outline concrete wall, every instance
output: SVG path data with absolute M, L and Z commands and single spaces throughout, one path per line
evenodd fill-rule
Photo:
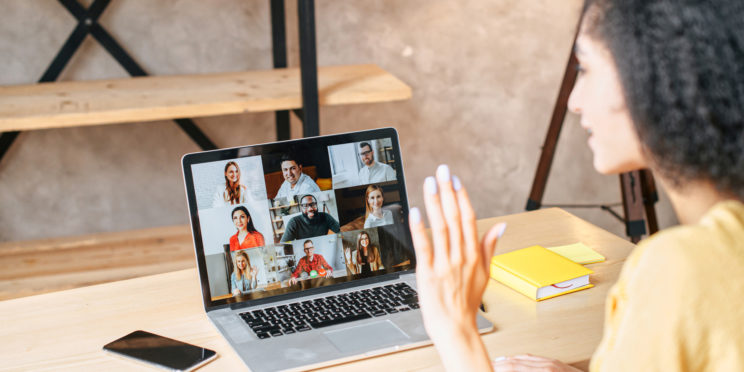
M 481 218 L 523 211 L 570 46 L 582 1 L 492 0 L 370 0 L 364 1 L 316 0 L 316 13 L 319 65 L 377 63 L 412 86 L 414 98 L 404 102 L 321 108 L 321 134 L 326 134 L 394 125 L 400 132 L 412 205 L 422 205 L 420 183 L 441 163 L 448 163 L 469 189 Z M 0 164 L 0 241 L 23 240 L 188 223 L 179 163 L 182 154 L 199 150 L 173 122 L 164 121 L 28 132 L 21 135 Z M 155 75 L 202 73 L 271 68 L 270 31 L 268 1 L 212 0 L 115 0 L 99 20 L 148 72 Z M 0 83 L 4 85 L 36 82 L 77 22 L 54 0 L 5 1 L 0 16 Z M 550 202 L 587 203 L 620 201 L 618 177 L 597 175 L 593 170 L 585 134 L 570 115 L 564 128 L 544 201 Z M 274 140 L 273 113 L 197 118 L 196 122 L 219 146 L 235 146 Z M 77 80 L 126 77 L 126 73 L 93 39 L 87 39 L 59 80 Z M 297 67 L 296 2 L 287 1 L 290 64 Z M 572 211 L 620 235 L 624 227 L 603 211 Z M 662 227 L 676 223 L 666 199 L 658 208 Z M 300 136 L 300 124 L 292 123 L 293 138 Z

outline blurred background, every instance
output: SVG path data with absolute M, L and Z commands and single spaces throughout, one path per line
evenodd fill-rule
M 375 63 L 410 85 L 414 93 L 411 100 L 391 103 L 321 107 L 321 135 L 390 126 L 399 130 L 410 204 L 422 206 L 421 185 L 425 176 L 432 175 L 438 164 L 448 163 L 470 191 L 479 218 L 523 212 L 579 17 L 582 0 L 545 1 L 539 0 L 368 0 L 364 1 L 316 0 L 318 66 Z M 30 131 L 21 134 L 0 164 L 0 241 L 15 241 L 185 224 L 189 223 L 180 166 L 181 155 L 200 150 L 172 121 Z M 271 68 L 271 33 L 267 0 L 114 0 L 99 20 L 141 66 L 152 75 L 211 73 Z M 55 0 L 4 1 L 0 21 L 0 85 L 36 83 L 76 24 L 76 20 Z M 593 170 L 586 135 L 570 113 L 563 128 L 543 203 L 610 203 L 621 201 L 618 176 L 600 176 Z M 274 113 L 195 118 L 195 122 L 218 146 L 228 147 L 268 142 L 275 139 Z M 121 79 L 129 75 L 89 36 L 58 80 Z M 606 212 L 593 210 L 568 210 L 623 237 L 625 227 Z M 299 66 L 295 1 L 286 1 L 290 66 Z M 677 223 L 664 193 L 657 208 L 661 228 Z M 292 138 L 301 137 L 301 124 L 293 117 Z

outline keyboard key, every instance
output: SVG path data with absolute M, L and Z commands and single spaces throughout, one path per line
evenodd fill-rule
M 279 329 L 275 329 L 270 332 L 271 336 L 276 337 L 283 335 L 283 334 Z
M 256 334 L 259 339 L 265 339 L 270 337 L 269 333 L 261 332 Z

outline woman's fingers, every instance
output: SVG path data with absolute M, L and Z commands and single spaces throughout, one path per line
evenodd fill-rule
M 466 190 L 457 176 L 453 176 L 453 187 L 457 194 L 457 199 L 459 206 L 461 217 L 462 234 L 464 241 L 466 250 L 464 253 L 472 259 L 473 259 L 481 254 L 477 249 L 477 231 L 476 216 L 471 204 Z
M 424 265 L 428 267 L 432 266 L 432 256 L 431 245 L 426 233 L 425 225 L 421 219 L 421 214 L 419 209 L 414 207 L 409 211 L 409 225 L 411 230 L 417 261 L 419 265 Z
M 485 259 L 483 260 L 487 270 L 488 269 L 498 241 L 504 233 L 506 228 L 506 223 L 501 222 L 491 227 L 484 237 L 481 246 L 481 253 Z
M 449 242 L 448 227 L 443 214 L 440 197 L 436 180 L 432 177 L 426 177 L 424 184 L 424 199 L 426 207 L 426 212 L 431 228 L 432 239 L 433 243 L 434 257 L 449 257 Z
M 444 219 L 447 223 L 449 247 L 449 257 L 455 265 L 463 262 L 462 241 L 463 243 L 460 209 L 455 192 L 450 171 L 448 165 L 441 165 L 437 168 L 436 175 L 439 188 L 439 195 Z

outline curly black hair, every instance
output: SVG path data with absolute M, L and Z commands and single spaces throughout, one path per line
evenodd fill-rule
M 678 186 L 683 186 L 688 181 L 710 181 L 723 193 L 744 199 L 744 0 L 586 0 L 583 14 L 583 28 L 587 35 L 604 44 L 613 56 L 620 77 L 629 111 L 644 148 L 662 175 Z

